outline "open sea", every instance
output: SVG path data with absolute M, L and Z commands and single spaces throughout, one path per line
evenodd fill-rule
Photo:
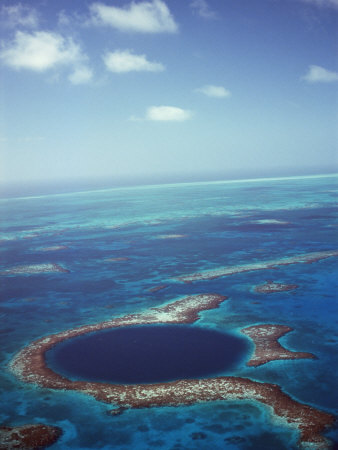
M 128 409 L 116 417 L 108 413 L 113 407 L 84 394 L 42 388 L 18 380 L 8 369 L 8 365 L 17 352 L 38 338 L 87 324 L 95 324 L 112 318 L 140 312 L 192 294 L 215 293 L 229 297 L 218 308 L 200 313 L 200 319 L 193 324 L 178 327 L 184 341 L 193 330 L 191 348 L 200 349 L 194 362 L 203 376 L 231 375 L 279 385 L 289 395 L 298 401 L 338 416 L 338 289 L 338 256 L 333 256 L 310 263 L 298 263 L 259 270 L 252 270 L 212 279 L 183 283 L 177 277 L 202 271 L 281 259 L 303 254 L 338 249 L 338 176 L 321 176 L 115 188 L 80 192 L 0 199 L 0 270 L 1 274 L 0 327 L 0 424 L 7 426 L 40 423 L 61 427 L 63 434 L 50 448 L 54 450 L 86 449 L 219 449 L 268 450 L 297 449 L 298 431 L 272 416 L 269 408 L 255 401 L 223 401 L 199 403 L 190 406 Z M 240 329 L 257 324 L 277 324 L 290 326 L 294 330 L 279 340 L 288 350 L 313 353 L 317 359 L 273 361 L 255 368 L 246 365 L 253 350 L 252 342 L 240 333 Z M 178 357 L 170 353 L 174 345 L 181 346 L 169 335 L 162 335 L 147 367 L 141 368 L 143 378 L 132 378 L 130 382 L 153 380 L 154 372 L 172 357 L 168 372 Z M 203 346 L 205 340 L 217 338 L 219 332 L 231 337 L 233 349 L 241 341 L 241 355 L 229 365 L 219 363 L 207 353 L 214 347 L 219 360 L 224 351 L 213 344 Z M 254 288 L 268 281 L 299 286 L 284 292 L 261 293 Z M 19 268 L 55 264 L 67 271 L 34 273 Z M 337 449 L 338 443 L 338 423 L 325 433 Z M 136 362 L 139 350 L 134 348 L 129 353 L 131 370 L 136 370 Z M 58 364 L 68 356 L 65 352 L 56 363 L 55 355 L 50 357 L 50 364 Z M 92 364 L 98 367 L 105 364 L 103 355 Z M 127 368 L 122 368 L 118 379 L 125 380 Z M 174 370 L 168 378 L 175 379 L 183 376 Z M 130 342 L 140 340 L 135 330 Z M 107 373 L 92 375 L 106 380 Z M 112 367 L 112 354 L 106 368 Z

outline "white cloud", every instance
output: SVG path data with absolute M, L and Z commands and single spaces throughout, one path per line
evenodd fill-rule
M 24 27 L 33 28 L 37 27 L 39 22 L 38 17 L 37 11 L 29 6 L 18 3 L 19 4 L 8 6 L 4 5 L 0 11 L 1 22 L 7 27 L 12 28 L 20 26 Z
M 91 69 L 89 67 L 85 66 L 78 66 L 80 67 L 76 67 L 74 71 L 69 77 L 70 82 L 75 85 L 85 84 L 91 81 L 93 77 L 93 73 Z
M 73 71 L 69 78 L 73 84 L 82 84 L 89 81 L 92 77 L 92 72 L 85 64 L 87 57 L 83 53 L 79 45 L 74 42 L 72 38 L 65 38 L 59 34 L 50 32 L 38 31 L 31 33 L 17 31 L 13 40 L 2 44 L 0 51 L 0 59 L 6 65 L 14 69 L 25 69 L 37 72 L 44 72 L 53 68 L 57 68 L 61 66 L 66 66 L 71 67 Z
M 108 70 L 112 72 L 119 73 L 124 73 L 134 71 L 138 71 L 159 72 L 165 70 L 165 68 L 161 63 L 148 61 L 145 55 L 137 55 L 128 50 L 117 50 L 113 52 L 108 52 L 104 55 L 103 59 L 106 66 Z
M 302 2 L 312 4 L 319 7 L 328 8 L 333 8 L 338 9 L 338 0 L 299 0 L 302 1 Z
M 301 78 L 311 83 L 321 82 L 326 83 L 338 81 L 338 72 L 330 71 L 322 67 L 315 65 L 310 65 L 309 68 L 308 73 L 303 77 Z
M 191 7 L 196 14 L 205 19 L 215 19 L 217 18 L 217 14 L 212 10 L 206 1 L 207 0 L 193 0 L 190 4 Z
M 147 109 L 146 116 L 146 120 L 159 121 L 184 121 L 189 119 L 193 116 L 191 111 L 182 109 L 178 107 L 168 106 L 152 106 Z
M 72 22 L 72 18 L 68 15 L 67 14 L 65 10 L 61 10 L 58 15 L 58 25 L 62 27 L 63 26 L 70 26 Z
M 121 7 L 109 6 L 102 3 L 93 3 L 90 7 L 92 22 L 98 25 L 107 25 L 116 28 L 121 31 L 125 31 L 151 33 L 170 32 L 172 33 L 177 31 L 178 27 L 166 4 L 161 0 L 154 0 L 150 1 L 142 1 L 138 3 L 132 2 L 128 5 L 122 8 Z
M 59 28 L 64 29 L 68 29 L 73 30 L 77 28 L 85 27 L 92 24 L 92 19 L 88 18 L 88 14 L 84 14 L 83 12 L 75 11 L 70 12 L 70 11 L 63 9 L 57 14 L 57 24 Z
M 203 86 L 203 87 L 196 89 L 196 92 L 199 92 L 207 96 L 217 98 L 225 98 L 231 96 L 231 95 L 230 91 L 226 89 L 222 86 L 208 85 Z
M 25 32 L 17 31 L 13 41 L 2 45 L 0 52 L 0 57 L 5 64 L 16 69 L 28 69 L 41 72 L 49 69 L 57 65 L 64 64 L 72 64 L 82 59 L 83 57 L 79 46 L 73 42 L 71 38 L 66 39 L 56 33 L 39 31 L 31 34 Z

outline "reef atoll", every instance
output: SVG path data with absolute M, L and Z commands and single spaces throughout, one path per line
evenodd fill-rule
M 114 406 L 113 413 L 118 413 L 127 408 L 147 408 L 157 406 L 191 405 L 195 403 L 220 400 L 254 400 L 268 406 L 273 415 L 286 421 L 289 425 L 298 429 L 300 433 L 300 445 L 304 446 L 308 445 L 323 449 L 330 448 L 329 442 L 321 433 L 328 427 L 332 425 L 335 419 L 332 415 L 296 401 L 274 384 L 257 382 L 250 379 L 232 376 L 223 376 L 205 379 L 189 379 L 163 383 L 126 385 L 118 385 L 96 382 L 72 381 L 52 371 L 46 364 L 45 353 L 56 344 L 70 338 L 91 332 L 116 327 L 158 323 L 173 324 L 191 324 L 198 320 L 200 312 L 216 308 L 227 298 L 216 294 L 201 294 L 184 297 L 160 307 L 147 309 L 143 313 L 128 315 L 92 325 L 87 325 L 38 339 L 20 351 L 10 363 L 10 370 L 23 381 L 36 384 L 42 387 L 63 390 L 75 390 L 92 396 L 98 400 Z M 256 354 L 251 361 L 256 360 L 256 355 L 263 360 L 279 359 L 283 352 L 289 352 L 278 345 L 277 339 L 286 331 L 282 326 L 262 325 L 259 332 L 257 327 L 244 329 L 244 334 L 253 338 L 256 345 Z M 259 340 L 263 334 L 271 336 L 267 339 Z M 265 327 L 276 327 L 273 331 Z M 295 355 L 294 351 L 289 354 Z
M 292 264 L 311 263 L 334 256 L 338 256 L 338 250 L 330 250 L 326 251 L 314 252 L 299 255 L 295 255 L 290 257 L 273 260 L 258 262 L 249 264 L 224 267 L 194 273 L 180 276 L 175 279 L 178 281 L 189 283 L 195 281 L 208 280 L 239 273 L 261 270 L 273 269 L 279 266 L 291 265 Z
M 258 285 L 254 287 L 255 292 L 267 294 L 271 293 L 280 292 L 284 292 L 288 291 L 293 290 L 299 287 L 298 285 L 294 284 L 287 284 L 274 282 L 269 280 L 264 284 Z
M 58 264 L 52 263 L 47 263 L 43 264 L 38 264 L 28 265 L 16 266 L 5 270 L 0 272 L 0 275 L 30 275 L 46 273 L 55 273 L 59 272 L 64 273 L 69 273 L 70 271 Z
M 53 246 L 45 247 L 41 248 L 41 251 L 47 252 L 56 251 L 65 250 L 69 248 L 68 246 L 62 245 L 57 245 Z
M 247 363 L 248 366 L 259 366 L 271 361 L 278 360 L 312 359 L 316 358 L 312 353 L 296 352 L 290 351 L 281 346 L 281 345 L 277 340 L 294 329 L 283 325 L 271 325 L 266 324 L 262 325 L 258 325 L 249 327 L 241 330 L 241 332 L 252 339 L 255 345 L 255 353 Z

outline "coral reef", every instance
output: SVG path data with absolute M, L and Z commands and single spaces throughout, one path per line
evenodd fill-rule
M 242 329 L 241 332 L 251 338 L 255 345 L 255 351 L 253 356 L 247 363 L 248 366 L 259 366 L 271 361 L 289 359 L 287 360 L 304 359 L 315 359 L 314 355 L 310 353 L 290 351 L 281 346 L 281 344 L 277 340 L 292 330 L 292 328 L 282 325 L 273 325 L 265 324 L 263 325 L 257 325 Z
M 42 424 L 27 424 L 22 426 L 12 427 L 4 426 L 0 427 L 0 450 L 10 450 L 14 449 L 27 450 L 43 448 L 47 447 L 55 443 L 62 434 L 61 428 L 49 426 Z
M 304 263 L 311 263 L 331 257 L 338 256 L 338 250 L 329 250 L 327 251 L 313 252 L 280 259 L 258 262 L 249 264 L 225 267 L 221 267 L 216 269 L 208 270 L 185 275 L 174 278 L 178 281 L 189 283 L 194 281 L 209 280 L 234 274 L 252 271 L 271 269 L 277 268 L 279 266 Z
M 168 406 L 189 405 L 199 402 L 222 400 L 255 400 L 271 408 L 273 415 L 283 419 L 290 425 L 299 429 L 301 444 L 315 444 L 317 448 L 329 448 L 329 442 L 321 433 L 334 422 L 335 416 L 298 402 L 282 391 L 280 387 L 274 384 L 257 382 L 249 379 L 232 376 L 203 379 L 189 379 L 170 382 L 149 384 L 119 385 L 98 382 L 72 381 L 54 372 L 46 365 L 45 356 L 46 351 L 58 343 L 70 338 L 94 331 L 121 326 L 161 323 L 193 323 L 198 320 L 200 312 L 218 307 L 227 298 L 216 294 L 201 294 L 184 297 L 157 308 L 151 308 L 139 314 L 128 315 L 93 325 L 88 325 L 38 339 L 20 351 L 10 363 L 10 368 L 21 380 L 47 388 L 78 391 L 92 396 L 100 401 L 114 405 L 113 415 L 119 414 L 126 408 L 145 408 L 157 406 Z M 260 335 L 257 327 L 251 327 L 252 333 L 247 328 L 245 333 L 254 335 L 256 345 L 262 334 L 274 336 L 266 340 L 259 341 L 265 345 L 265 358 L 271 350 L 271 346 L 275 346 L 279 337 L 290 329 L 285 329 L 278 326 L 273 330 L 262 327 Z M 282 351 L 287 351 L 281 347 Z M 281 351 L 278 347 L 279 355 Z

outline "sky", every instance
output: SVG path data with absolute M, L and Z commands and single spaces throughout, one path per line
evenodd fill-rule
M 151 178 L 167 181 L 178 177 L 182 180 L 286 175 L 334 172 L 338 167 L 337 145 L 338 29 L 338 0 L 71 0 L 4 1 L 0 1 L 0 178 L 3 183 L 92 178 L 118 180 L 124 177 L 132 179 Z

